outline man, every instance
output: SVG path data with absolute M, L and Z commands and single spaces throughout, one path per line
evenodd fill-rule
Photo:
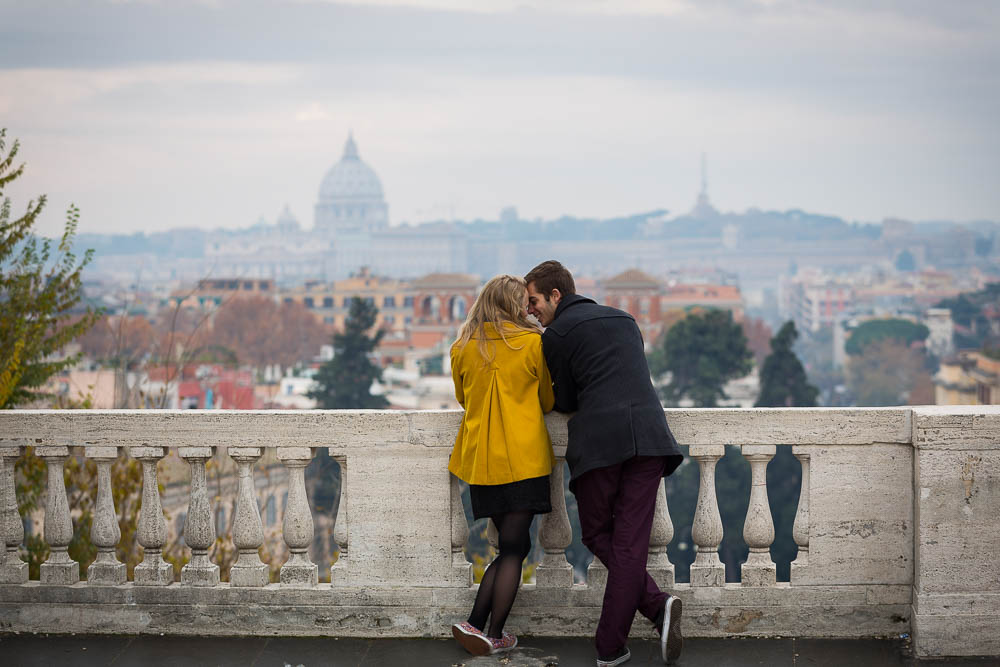
M 530 311 L 544 327 L 543 352 L 553 379 L 556 411 L 576 413 L 568 421 L 568 444 L 566 457 L 571 473 L 570 487 L 578 501 L 583 543 L 605 564 L 609 573 L 596 635 L 597 667 L 620 665 L 631 657 L 626 642 L 636 610 L 652 621 L 660 633 L 663 662 L 673 662 L 679 656 L 683 641 L 680 630 L 681 600 L 661 591 L 645 569 L 659 480 L 672 472 L 683 460 L 650 379 L 641 334 L 633 318 L 623 311 L 597 304 L 591 299 L 576 294 L 572 274 L 557 261 L 542 262 L 526 275 Z

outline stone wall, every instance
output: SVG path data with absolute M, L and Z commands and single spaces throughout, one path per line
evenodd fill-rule
M 2 525 L 7 551 L 0 569 L 0 630 L 205 635 L 447 636 L 450 623 L 465 617 L 475 595 L 470 567 L 462 552 L 469 530 L 456 482 L 445 467 L 460 419 L 459 411 L 320 411 L 286 412 L 155 411 L 25 411 L 0 413 L 0 458 L 3 462 Z M 690 636 L 882 637 L 913 631 L 919 655 L 1000 655 L 1000 561 L 995 555 L 1000 529 L 1000 407 L 955 408 L 667 410 L 668 421 L 703 473 L 692 533 L 698 551 L 689 584 L 675 584 L 665 548 L 673 536 L 664 493 L 659 498 L 649 554 L 650 573 L 685 600 L 684 631 Z M 114 559 L 113 508 L 98 496 L 94 535 L 102 554 L 84 582 L 77 582 L 65 551 L 67 524 L 61 474 L 50 473 L 45 535 L 53 550 L 39 582 L 29 582 L 16 550 L 21 538 L 11 476 L 13 461 L 25 445 L 34 445 L 55 472 L 74 446 L 103 466 L 124 446 L 144 463 L 147 475 L 139 537 L 147 556 L 130 583 Z M 195 554 L 177 583 L 160 560 L 162 512 L 157 509 L 156 462 L 172 447 L 191 465 L 193 481 L 209 455 L 223 450 L 241 467 L 234 541 L 241 552 L 230 583 L 218 583 L 218 568 L 207 559 L 209 497 L 193 482 L 184 536 Z M 600 612 L 605 573 L 599 563 L 591 566 L 587 584 L 575 584 L 564 551 L 570 540 L 560 468 L 553 476 L 553 512 L 543 519 L 539 539 L 545 552 L 534 583 L 524 586 L 509 622 L 513 631 L 531 635 L 590 636 Z M 752 468 L 753 484 L 744 536 L 751 549 L 740 583 L 726 583 L 716 551 L 723 534 L 714 487 L 714 467 L 727 444 L 738 445 Z M 343 549 L 329 584 L 319 584 L 306 552 L 314 530 L 300 472 L 321 446 L 343 465 L 345 484 L 333 537 Z M 774 534 L 764 481 L 766 466 L 778 445 L 790 445 L 803 467 L 803 485 L 793 534 L 800 549 L 789 582 L 776 583 L 768 549 Z M 280 583 L 266 583 L 266 565 L 259 559 L 260 517 L 253 495 L 254 466 L 269 447 L 288 469 L 290 490 L 282 530 L 292 556 L 282 565 Z M 558 457 L 566 452 L 566 419 L 552 414 L 547 421 Z M 649 623 L 637 618 L 635 633 L 645 633 Z

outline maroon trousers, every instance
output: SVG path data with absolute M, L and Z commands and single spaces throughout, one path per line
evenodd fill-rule
M 637 456 L 622 463 L 589 471 L 580 476 L 573 485 L 579 511 L 583 543 L 609 570 L 601 615 L 596 634 L 596 648 L 599 656 L 612 655 L 625 645 L 636 611 L 653 622 L 669 594 L 660 590 L 646 570 L 649 543 L 656 498 L 665 465 L 663 457 Z

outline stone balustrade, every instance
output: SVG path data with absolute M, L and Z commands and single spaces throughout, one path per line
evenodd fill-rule
M 449 624 L 467 615 L 475 593 L 470 564 L 462 553 L 470 534 L 458 483 L 445 469 L 461 414 L 455 411 L 316 411 L 296 412 L 146 411 L 0 411 L 0 522 L 5 546 L 0 563 L 0 631 L 135 633 L 217 635 L 447 636 Z M 690 446 L 690 464 L 699 466 L 700 485 L 691 534 L 697 552 L 688 583 L 676 583 L 666 547 L 674 536 L 665 492 L 658 496 L 648 560 L 651 576 L 685 600 L 684 631 L 690 636 L 878 637 L 912 633 L 918 655 L 1000 655 L 1000 407 L 667 410 L 677 440 Z M 541 518 L 538 539 L 543 552 L 532 583 L 524 586 L 509 622 L 515 633 L 587 636 L 594 631 L 607 574 L 600 562 L 591 563 L 586 583 L 576 583 L 565 553 L 572 540 L 561 463 L 551 476 L 553 512 Z M 738 583 L 728 583 L 717 551 L 724 535 L 715 486 L 715 469 L 727 445 L 737 445 L 751 468 L 751 489 L 743 536 L 750 549 Z M 341 495 L 333 536 L 341 551 L 328 583 L 320 583 L 307 551 L 315 533 L 303 471 L 321 447 L 341 465 Z M 789 445 L 802 468 L 802 485 L 792 533 L 799 550 L 788 582 L 777 582 L 769 551 L 775 533 L 766 484 L 767 465 L 781 445 Z M 48 464 L 43 536 L 51 551 L 34 582 L 17 551 L 25 536 L 15 497 L 14 462 L 29 444 Z M 289 488 L 281 527 L 289 553 L 273 584 L 259 551 L 264 539 L 254 483 L 255 467 L 269 449 L 287 470 Z M 137 538 L 145 553 L 130 583 L 114 549 L 121 538 L 112 497 L 110 464 L 123 449 L 143 466 L 143 491 Z M 78 564 L 67 555 L 73 529 L 62 469 L 72 452 L 94 460 L 99 475 L 91 537 L 98 555 L 81 582 Z M 190 498 L 182 532 L 191 557 L 176 582 L 172 566 L 163 560 L 166 533 L 156 465 L 172 448 L 191 467 Z M 216 536 L 205 478 L 205 463 L 221 452 L 239 467 L 232 541 L 239 552 L 226 584 L 208 554 Z M 566 417 L 550 414 L 548 424 L 558 458 L 566 454 Z

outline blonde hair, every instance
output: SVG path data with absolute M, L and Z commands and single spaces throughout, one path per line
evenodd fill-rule
M 477 339 L 479 351 L 486 365 L 491 364 L 495 357 L 495 343 L 488 339 L 485 327 L 485 323 L 491 323 L 509 349 L 522 349 L 511 345 L 507 339 L 504 324 L 509 323 L 518 331 L 542 333 L 541 327 L 528 317 L 523 304 L 526 291 L 526 284 L 522 279 L 509 275 L 499 275 L 488 281 L 478 295 L 452 347 L 453 351 L 461 350 L 472 339 Z

